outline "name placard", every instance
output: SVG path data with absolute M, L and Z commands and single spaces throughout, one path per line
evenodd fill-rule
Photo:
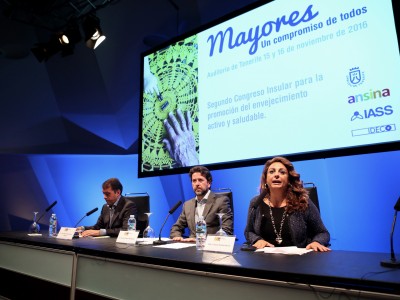
M 58 234 L 57 233 L 57 238 L 60 239 L 64 239 L 68 240 L 72 239 L 75 233 L 76 229 L 77 228 L 65 227 L 61 227 L 61 228 Z
M 122 229 L 119 233 L 119 234 L 116 241 L 118 243 L 132 244 L 136 244 L 136 241 L 140 231 L 139 230 L 133 231 L 122 231 Z
M 206 251 L 221 252 L 228 253 L 232 253 L 233 251 L 236 236 L 223 236 L 208 234 L 206 240 L 204 250 Z

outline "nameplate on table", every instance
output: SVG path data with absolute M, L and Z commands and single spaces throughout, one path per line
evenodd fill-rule
M 64 239 L 68 240 L 73 239 L 74 235 L 76 231 L 76 228 L 66 227 L 61 227 L 61 228 L 57 236 L 58 239 Z
M 234 245 L 236 237 L 234 236 L 223 236 L 208 234 L 206 240 L 204 250 L 207 251 L 231 253 L 233 252 Z
M 139 230 L 133 231 L 122 231 L 122 229 L 119 233 L 119 234 L 116 241 L 118 243 L 132 244 L 136 244 L 136 241 L 138 237 L 140 231 Z

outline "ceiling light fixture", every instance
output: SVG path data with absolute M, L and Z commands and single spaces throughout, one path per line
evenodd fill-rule
M 60 44 L 63 45 L 69 44 L 69 40 L 67 35 L 65 34 L 61 34 L 58 39 L 59 39 Z
M 106 38 L 106 36 L 104 35 L 100 26 L 100 22 L 99 18 L 94 15 L 88 15 L 82 24 L 85 36 L 85 42 L 87 47 L 91 49 L 96 49 Z

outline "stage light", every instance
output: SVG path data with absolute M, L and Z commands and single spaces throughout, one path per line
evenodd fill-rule
M 60 45 L 64 45 L 69 44 L 69 40 L 67 35 L 65 34 L 61 34 L 58 39 L 60 40 L 58 41 L 62 44 Z
M 81 23 L 85 38 L 86 46 L 92 49 L 96 49 L 100 43 L 104 41 L 106 37 L 102 32 L 99 19 L 94 15 L 89 15 L 82 20 L 73 20 L 64 29 L 52 34 L 48 43 L 40 43 L 30 50 L 35 55 L 39 62 L 46 61 L 52 56 L 60 51 L 62 57 L 70 55 L 74 53 L 75 45 L 82 40 L 80 25 Z
M 82 37 L 77 22 L 73 22 L 69 23 L 66 29 L 63 33 L 59 34 L 59 39 L 61 46 L 61 56 L 64 57 L 73 54 L 75 45 L 76 44 L 80 41 L 81 41 Z
M 92 49 L 96 49 L 106 38 L 102 31 L 99 18 L 93 15 L 89 15 L 84 21 L 83 24 L 82 24 L 85 36 L 85 40 L 86 46 Z

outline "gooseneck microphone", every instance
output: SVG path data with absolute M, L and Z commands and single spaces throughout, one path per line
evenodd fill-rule
M 392 226 L 390 238 L 391 254 L 391 259 L 387 261 L 381 261 L 381 266 L 385 267 L 396 268 L 400 268 L 400 261 L 397 261 L 395 255 L 393 243 L 393 237 L 395 226 L 397 216 L 397 212 L 400 211 L 400 196 L 394 207 L 395 212 L 393 221 Z
M 268 190 L 264 189 L 262 191 L 255 202 L 253 203 L 252 210 L 255 210 L 261 203 L 267 194 L 267 191 Z
M 248 232 L 247 230 L 249 222 L 251 222 L 251 216 L 252 216 L 254 212 L 261 203 L 265 197 L 267 193 L 267 189 L 263 189 L 258 197 L 254 202 L 250 209 L 252 209 L 250 211 L 245 230 L 245 234 L 246 242 L 241 246 L 241 250 L 244 251 L 254 251 L 257 249 L 249 243 Z
M 46 208 L 45 212 L 43 212 L 41 216 L 40 216 L 36 222 L 36 223 L 40 223 L 39 222 L 44 215 L 52 208 L 57 204 L 57 201 L 54 201 L 50 206 Z
M 98 207 L 95 208 L 88 212 L 76 223 L 74 227 L 76 228 L 79 223 L 86 217 L 89 216 L 98 210 Z
M 168 243 L 165 241 L 161 240 L 161 236 L 162 230 L 169 216 L 174 213 L 177 209 L 182 203 L 182 201 L 179 201 L 170 209 L 168 214 L 160 230 L 159 235 L 159 239 L 154 241 L 153 242 L 154 245 L 162 245 Z

